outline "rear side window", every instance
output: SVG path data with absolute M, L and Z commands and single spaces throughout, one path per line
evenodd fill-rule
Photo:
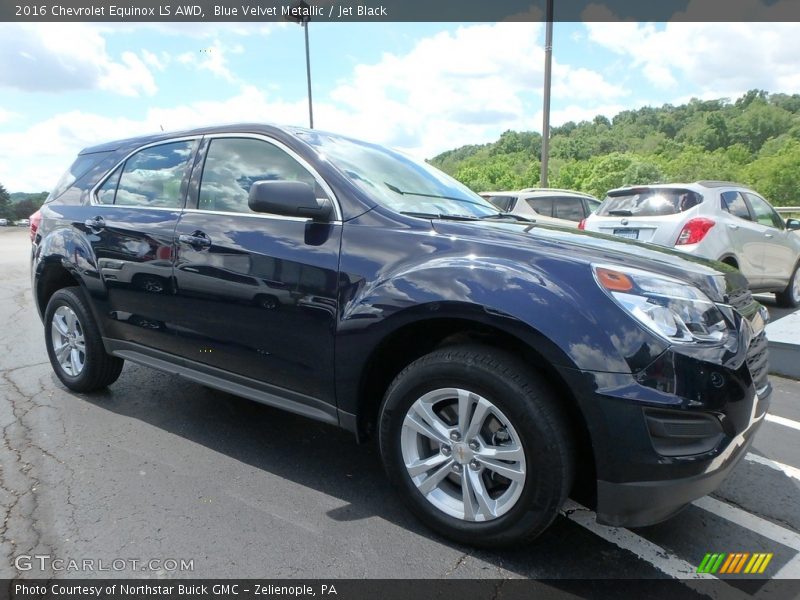
M 99 203 L 132 206 L 179 208 L 183 205 L 181 187 L 194 144 L 194 140 L 188 140 L 163 144 L 143 149 L 129 157 L 122 166 L 117 168 L 99 189 L 96 198 Z
M 592 198 L 592 199 L 587 198 L 586 201 L 589 214 L 590 213 L 597 211 L 597 210 L 601 204 L 602 203 L 598 200 Z
M 555 199 L 554 204 L 554 217 L 561 219 L 577 222 L 581 221 L 585 216 L 583 202 L 581 198 L 573 197 L 560 197 Z
M 699 194 L 689 190 L 661 188 L 642 188 L 619 191 L 609 195 L 596 213 L 601 216 L 638 216 L 642 217 L 671 215 L 683 212 L 701 203 L 704 198 Z
M 543 216 L 552 217 L 553 215 L 553 197 L 535 197 L 533 198 L 527 198 L 526 201 L 531 208 L 537 213 Z
M 780 229 L 784 229 L 784 223 L 782 219 L 778 214 L 765 200 L 758 196 L 750 193 L 745 193 L 754 213 L 755 219 L 759 224 L 770 227 L 774 227 Z
M 722 208 L 732 215 L 745 220 L 751 220 L 751 216 L 748 207 L 740 193 L 735 191 L 729 191 L 721 193 L 721 200 Z
M 317 197 L 327 197 L 313 175 L 295 159 L 277 146 L 262 140 L 247 138 L 218 138 L 211 141 L 204 165 L 199 194 L 199 209 L 232 212 L 251 213 L 248 204 L 250 186 L 257 181 L 266 180 L 279 180 L 298 181 L 307 183 L 316 190 Z

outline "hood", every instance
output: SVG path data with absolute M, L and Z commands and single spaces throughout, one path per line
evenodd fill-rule
M 475 242 L 488 246 L 510 246 L 528 248 L 533 254 L 548 254 L 586 264 L 601 263 L 632 267 L 664 275 L 690 283 L 698 287 L 714 301 L 727 303 L 729 294 L 749 287 L 747 281 L 738 270 L 722 263 L 701 258 L 666 247 L 603 234 L 556 226 L 536 223 L 514 223 L 495 221 L 468 221 L 462 222 L 434 220 L 432 224 L 438 233 L 472 238 Z

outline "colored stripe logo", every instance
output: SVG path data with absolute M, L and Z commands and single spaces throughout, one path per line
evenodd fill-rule
M 773 557 L 773 553 L 755 553 L 740 552 L 736 553 L 707 553 L 697 569 L 697 573 L 720 574 L 760 574 L 764 572 Z

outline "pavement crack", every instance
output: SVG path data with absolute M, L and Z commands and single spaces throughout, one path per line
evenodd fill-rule
M 457 560 L 453 566 L 444 573 L 443 577 L 448 577 L 456 571 L 466 560 L 469 557 L 469 553 L 463 553 Z

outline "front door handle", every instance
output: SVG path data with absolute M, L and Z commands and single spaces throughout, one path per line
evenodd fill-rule
M 203 232 L 198 230 L 190 234 L 180 234 L 178 238 L 179 242 L 185 244 L 192 246 L 195 249 L 209 248 L 212 244 L 212 242 L 208 235 Z
M 105 226 L 105 222 L 102 216 L 97 216 L 90 219 L 86 219 L 83 224 L 88 228 L 94 230 L 102 230 Z
M 738 230 L 739 228 L 739 226 L 735 224 L 728 224 L 729 228 L 733 230 Z
M 766 233 L 765 236 L 767 238 L 772 238 L 774 237 L 772 233 Z

